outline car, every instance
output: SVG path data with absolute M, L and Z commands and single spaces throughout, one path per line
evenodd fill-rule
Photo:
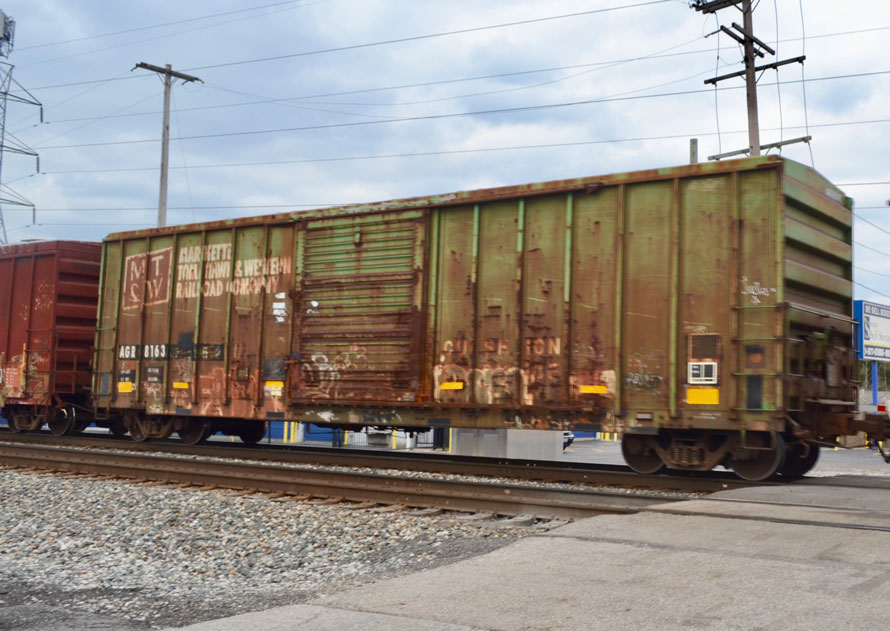
M 573 443 L 575 438 L 573 432 L 569 431 L 563 431 L 563 449 L 565 449 Z

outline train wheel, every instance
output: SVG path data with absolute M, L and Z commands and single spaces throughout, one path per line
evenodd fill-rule
M 210 434 L 210 428 L 208 424 L 203 421 L 196 419 L 186 419 L 182 429 L 177 430 L 178 435 L 183 442 L 190 445 L 196 445 L 202 443 Z
M 114 418 L 110 423 L 108 428 L 111 433 L 116 437 L 122 437 L 126 435 L 127 429 L 123 422 L 120 418 Z
M 242 442 L 248 445 L 254 445 L 264 438 L 268 429 L 268 424 L 265 422 L 246 422 L 238 433 L 238 435 Z
M 174 430 L 174 421 L 173 417 L 150 416 L 146 418 L 144 421 L 140 420 L 144 433 L 151 438 L 163 440 L 169 438 L 172 434 Z
M 64 436 L 72 433 L 75 423 L 74 419 L 64 410 L 53 410 L 47 424 L 51 433 L 56 436 Z
M 43 424 L 46 410 L 45 408 L 40 408 L 40 413 L 34 408 L 24 407 L 11 411 L 8 421 L 11 431 L 18 433 L 29 431 L 36 431 L 40 429 Z
M 770 447 L 770 435 L 760 432 L 749 437 L 751 446 L 757 449 L 748 449 L 740 447 L 735 450 L 730 461 L 731 467 L 740 478 L 751 481 L 760 481 L 768 479 L 782 469 L 785 461 L 786 451 L 784 439 L 778 433 L 774 436 L 775 444 Z
M 144 442 L 148 441 L 148 437 L 143 431 L 141 427 L 137 421 L 130 429 L 129 432 L 132 440 L 136 442 Z
M 625 433 L 622 437 L 622 454 L 626 463 L 637 473 L 648 475 L 654 474 L 662 470 L 665 464 L 652 445 L 654 438 L 647 436 Z
M 146 442 L 149 438 L 142 426 L 137 412 L 128 411 L 124 413 L 124 418 L 123 423 L 129 432 L 132 439 L 136 442 Z
M 7 421 L 10 431 L 14 433 L 23 433 L 29 424 L 29 412 L 26 410 L 18 410 L 14 409 L 8 412 Z
M 815 465 L 818 460 L 820 447 L 817 445 L 802 443 L 796 443 L 787 447 L 785 461 L 780 471 L 783 477 L 794 479 L 800 478 L 810 471 Z

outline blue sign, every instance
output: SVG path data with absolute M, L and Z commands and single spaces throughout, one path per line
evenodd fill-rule
M 866 360 L 890 362 L 890 306 L 864 301 L 854 301 L 854 317 L 860 323 L 856 342 L 857 346 L 858 358 Z

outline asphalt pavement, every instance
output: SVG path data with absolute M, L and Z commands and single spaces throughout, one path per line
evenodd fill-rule
M 884 603 L 890 602 L 890 563 L 885 552 L 890 539 L 890 478 L 841 476 L 833 479 L 818 478 L 801 484 L 726 491 L 700 499 L 666 504 L 629 516 L 606 515 L 582 520 L 517 542 L 483 556 L 325 596 L 307 604 L 284 607 L 183 627 L 192 631 L 334 631 L 360 629 L 399 631 L 530 631 L 741 629 L 809 631 L 816 629 L 863 631 L 887 629 Z
M 665 504 L 630 516 L 605 515 L 578 521 L 465 561 L 324 596 L 312 602 L 187 626 L 189 631 L 472 631 L 705 630 L 748 629 L 781 631 L 823 629 L 861 631 L 886 629 L 885 603 L 890 602 L 890 564 L 886 552 L 890 539 L 890 466 L 870 450 L 824 450 L 811 478 L 796 484 L 725 491 L 702 499 Z M 565 460 L 621 463 L 620 443 L 580 439 L 563 453 Z

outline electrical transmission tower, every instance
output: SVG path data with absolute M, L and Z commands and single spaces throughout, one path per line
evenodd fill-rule
M 4 61 L 0 61 L 0 244 L 8 243 L 6 227 L 2 212 L 3 205 L 24 206 L 32 208 L 32 223 L 36 221 L 34 204 L 2 183 L 3 163 L 5 154 L 12 153 L 33 156 L 37 161 L 37 171 L 39 172 L 39 155 L 5 129 L 8 101 L 40 106 L 40 119 L 43 123 L 43 114 L 42 105 L 20 84 L 12 76 L 14 66 Z M 15 21 L 0 10 L 0 59 L 8 59 L 13 47 Z M 9 93 L 10 88 L 13 83 L 27 96 Z
M 769 69 L 775 69 L 781 66 L 794 63 L 803 63 L 805 56 L 800 56 L 759 66 L 756 65 L 756 57 L 764 57 L 766 53 L 776 55 L 775 50 L 753 35 L 753 12 L 751 0 L 692 0 L 691 5 L 695 10 L 707 14 L 713 14 L 722 9 L 733 7 L 741 11 L 743 26 L 733 22 L 731 29 L 721 24 L 720 31 L 739 43 L 744 49 L 745 70 L 708 79 L 704 83 L 713 85 L 724 80 L 744 76 L 746 84 L 749 143 L 748 149 L 738 150 L 707 157 L 711 160 L 718 160 L 725 157 L 747 153 L 753 157 L 760 156 L 761 150 L 779 147 L 798 142 L 810 142 L 811 136 L 807 136 L 763 145 L 760 143 L 759 122 L 757 100 L 757 73 Z

